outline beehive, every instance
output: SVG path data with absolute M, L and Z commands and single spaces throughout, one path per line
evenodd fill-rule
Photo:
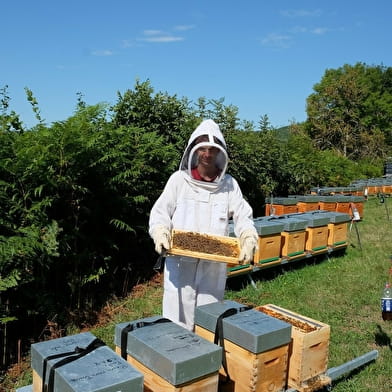
M 297 211 L 300 213 L 317 210 L 319 209 L 319 202 L 320 198 L 319 196 L 311 195 L 305 195 L 303 196 L 298 196 L 297 199 Z
M 329 218 L 325 216 L 320 215 L 318 211 L 311 211 L 306 213 L 300 213 L 290 216 L 294 218 L 299 219 L 306 221 L 305 251 L 313 255 L 324 253 L 328 251 L 328 228 Z
M 210 235 L 194 232 L 177 230 L 173 230 L 171 237 L 171 248 L 167 251 L 168 254 L 206 259 L 213 261 L 222 262 L 233 264 L 239 264 L 238 257 L 240 252 L 238 239 L 234 237 Z
M 266 209 L 265 214 L 266 216 L 275 215 L 281 215 L 298 212 L 297 204 L 297 200 L 294 198 L 279 197 L 277 198 L 269 199 L 268 197 L 266 200 Z
M 319 205 L 319 210 L 329 211 L 334 212 L 336 211 L 336 198 L 333 196 L 320 196 Z
M 349 196 L 337 196 L 336 199 L 336 212 L 339 212 L 349 214 L 350 210 L 351 197 Z
M 122 347 L 128 362 L 143 373 L 145 390 L 153 392 L 167 392 L 171 391 L 192 392 L 202 391 L 211 392 L 216 392 L 218 387 L 218 373 L 222 359 L 222 348 L 174 323 L 157 316 L 118 324 L 115 328 L 115 342 L 116 352 L 121 355 Z M 129 327 L 136 328 L 128 332 Z
M 287 259 L 293 259 L 300 258 L 305 256 L 305 252 L 306 222 L 302 220 L 285 216 L 275 216 L 277 217 L 264 218 L 262 219 L 267 219 L 272 222 L 278 222 L 283 224 L 283 230 L 281 233 L 281 248 L 280 252 L 281 256 Z
M 284 227 L 283 223 L 280 222 L 273 219 L 272 220 L 266 219 L 255 219 L 254 221 L 255 227 L 258 233 L 258 247 L 255 253 L 254 260 L 255 265 L 259 264 L 268 265 L 280 264 L 281 234 Z
M 328 246 L 335 249 L 347 246 L 347 240 L 348 224 L 351 220 L 350 215 L 343 213 L 336 212 L 320 211 L 320 214 L 324 214 L 328 217 L 330 221 L 328 225 Z
M 326 324 L 277 306 L 272 304 L 268 304 L 255 308 L 255 309 L 284 321 L 292 325 L 291 334 L 292 338 L 289 357 L 288 386 L 301 392 L 306 392 L 318 390 L 323 386 L 331 384 L 331 380 L 326 375 L 328 363 L 330 332 L 330 326 Z
M 220 371 L 223 380 L 228 375 L 231 380 L 227 383 L 222 384 L 223 390 L 229 390 L 233 392 L 247 392 L 280 391 L 284 389 L 286 383 L 288 350 L 291 337 L 291 326 L 287 323 L 262 314 L 252 309 L 241 311 L 242 305 L 234 301 L 223 301 L 197 307 L 195 311 L 195 332 L 209 340 L 214 341 L 216 328 L 219 318 L 230 309 L 239 312 L 221 320 L 222 324 L 224 354 L 227 365 L 227 371 L 222 367 Z
M 143 391 L 143 375 L 108 347 L 104 345 L 94 346 L 97 341 L 94 335 L 89 332 L 36 343 L 31 345 L 31 362 L 33 373 L 33 382 L 32 386 L 33 392 L 42 392 L 44 384 L 48 386 L 53 375 L 53 391 L 80 392 L 110 392 L 124 390 L 131 390 L 137 392 Z M 72 358 L 76 360 L 59 366 L 61 362 Z M 78 348 L 87 349 L 84 356 L 79 355 L 83 352 Z M 93 350 L 89 351 L 92 346 Z
M 353 218 L 354 216 L 354 210 L 355 208 L 358 212 L 360 219 L 364 218 L 363 217 L 364 206 L 365 198 L 362 196 L 352 196 L 350 199 L 350 206 L 349 213 Z

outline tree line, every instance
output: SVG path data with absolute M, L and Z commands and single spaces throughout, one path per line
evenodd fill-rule
M 344 186 L 356 179 L 382 175 L 383 162 L 391 150 L 392 88 L 391 68 L 358 64 L 334 70 L 328 70 L 307 101 L 308 120 L 279 130 L 271 126 L 267 115 L 261 116 L 258 124 L 239 119 L 237 107 L 225 104 L 224 99 L 209 99 L 202 97 L 195 102 L 162 92 L 155 92 L 149 80 L 136 82 L 133 88 L 118 94 L 116 103 L 111 106 L 106 104 L 87 105 L 79 93 L 73 116 L 47 125 L 41 117 L 38 103 L 30 89 L 26 88 L 26 94 L 38 123 L 27 130 L 21 118 L 11 108 L 12 101 L 5 85 L 0 94 L 0 332 L 16 320 L 37 319 L 37 324 L 55 317 L 61 325 L 71 322 L 78 325 L 88 322 L 93 312 L 112 295 L 125 296 L 135 284 L 151 277 L 156 257 L 147 229 L 149 212 L 171 173 L 176 170 L 190 134 L 203 118 L 212 118 L 220 125 L 227 142 L 230 160 L 228 171 L 237 179 L 256 216 L 264 215 L 265 197 L 307 193 L 312 186 Z

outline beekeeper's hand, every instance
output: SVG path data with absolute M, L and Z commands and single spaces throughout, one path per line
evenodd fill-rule
M 254 230 L 246 230 L 241 233 L 239 238 L 240 246 L 240 254 L 238 259 L 240 264 L 248 264 L 253 262 L 255 250 L 256 250 L 258 242 L 258 233 Z
M 155 245 L 155 249 L 157 253 L 161 255 L 164 251 L 170 249 L 170 245 L 171 237 L 170 231 L 167 227 L 161 226 L 157 226 L 153 231 L 152 237 Z

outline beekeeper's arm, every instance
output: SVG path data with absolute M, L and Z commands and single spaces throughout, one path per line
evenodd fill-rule
M 171 219 L 173 215 L 176 203 L 177 176 L 175 172 L 168 180 L 162 193 L 155 203 L 150 213 L 149 224 L 149 233 L 155 244 L 155 249 L 158 254 L 162 254 L 166 250 L 170 248 L 171 235 L 172 223 Z
M 247 264 L 253 262 L 254 254 L 257 248 L 258 240 L 258 234 L 255 228 L 253 218 L 253 211 L 250 205 L 244 198 L 240 188 L 235 179 L 233 179 L 234 188 L 230 193 L 230 198 L 229 196 L 230 203 L 229 207 L 231 215 L 232 215 L 234 224 L 234 231 L 237 237 L 239 237 L 240 249 L 239 262 Z

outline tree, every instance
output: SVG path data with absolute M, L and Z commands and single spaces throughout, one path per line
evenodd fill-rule
M 346 65 L 336 70 L 331 69 L 326 71 L 320 83 L 314 86 L 314 93 L 307 98 L 307 129 L 316 146 L 322 150 L 330 149 L 336 151 L 346 158 L 357 159 L 366 157 L 376 159 L 387 154 L 387 144 L 392 126 L 392 85 L 390 81 L 391 69 L 382 67 L 369 67 L 359 62 L 354 66 Z M 370 144 L 373 149 L 368 149 Z

